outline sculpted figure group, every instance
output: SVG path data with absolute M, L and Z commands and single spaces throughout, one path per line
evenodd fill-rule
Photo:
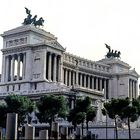
M 115 49 L 115 53 L 113 49 L 111 51 L 111 47 L 109 45 L 105 44 L 105 45 L 108 50 L 108 52 L 106 56 L 107 56 L 107 58 L 115 57 L 120 58 L 120 56 L 121 52 L 116 50 Z
M 27 16 L 24 20 L 25 21 L 21 24 L 25 25 L 32 24 L 35 26 L 43 26 L 44 20 L 41 16 L 41 18 L 38 19 L 40 20 L 37 20 L 37 16 L 36 14 L 33 18 L 31 14 L 31 10 L 29 10 L 29 9 L 25 7 Z

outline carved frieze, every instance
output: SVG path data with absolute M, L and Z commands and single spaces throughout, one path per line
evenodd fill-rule
M 20 47 L 14 48 L 9 49 L 11 48 L 5 49 L 0 50 L 4 53 L 2 54 L 7 54 L 14 53 L 21 52 L 31 49 L 27 46 L 22 47 L 24 46 Z
M 20 38 L 8 41 L 6 41 L 6 47 L 17 46 L 18 45 L 22 45 L 27 43 L 27 37 L 23 37 L 25 38 Z

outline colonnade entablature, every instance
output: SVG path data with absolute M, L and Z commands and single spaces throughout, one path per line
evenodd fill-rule
M 110 73 L 110 66 L 105 64 L 101 64 L 97 63 L 94 61 L 89 60 L 79 57 L 76 56 L 65 52 L 63 55 L 63 59 L 64 63 L 66 63 L 70 65 L 76 66 L 80 68 L 80 67 L 82 68 L 89 69 L 93 71 L 95 70 L 96 71 L 101 71 L 106 73 Z

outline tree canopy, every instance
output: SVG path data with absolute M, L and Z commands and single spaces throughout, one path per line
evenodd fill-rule
M 46 95 L 42 97 L 41 97 L 39 101 L 38 103 L 37 101 L 37 106 L 38 110 L 37 115 L 40 122 L 48 122 L 52 120 L 54 120 L 54 116 L 57 115 L 59 116 L 57 117 L 65 117 L 67 112 L 67 109 L 66 102 L 63 96 L 62 96 Z
M 18 119 L 21 124 L 23 123 L 25 118 L 27 114 L 32 112 L 34 110 L 34 106 L 35 107 L 33 102 L 27 97 L 13 94 L 14 95 L 10 95 L 5 98 L 5 100 L 7 107 L 7 113 L 18 113 Z
M 91 106 L 91 100 L 88 96 L 83 99 L 77 99 L 76 102 L 75 108 L 74 108 L 71 110 L 70 111 L 68 117 L 68 121 L 72 122 L 72 123 L 76 128 L 77 124 L 82 124 L 82 135 L 83 133 L 83 124 L 86 119 L 87 129 L 88 131 L 88 123 L 89 121 L 93 121 L 96 115 L 96 112 L 93 106 Z

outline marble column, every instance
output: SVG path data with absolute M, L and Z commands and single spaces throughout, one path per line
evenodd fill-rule
M 75 85 L 75 71 L 73 71 L 73 85 Z
M 131 96 L 131 79 L 129 79 L 129 99 Z
M 17 80 L 20 80 L 20 54 L 18 54 L 17 63 Z
M 54 55 L 54 60 L 53 73 L 53 82 L 56 82 L 56 59 L 57 57 L 55 53 Z
M 104 97 L 106 98 L 107 97 L 106 92 L 106 79 L 104 79 Z
M 6 57 L 7 56 L 3 55 L 2 62 L 2 69 L 1 82 L 7 81 L 7 77 L 5 77 L 6 75 Z
M 84 87 L 86 87 L 86 75 L 84 73 Z
M 11 64 L 11 81 L 14 81 L 14 74 L 15 62 L 15 56 L 13 54 Z
M 130 80 L 130 99 L 132 99 L 132 80 Z
M 49 63 L 48 66 L 48 80 L 51 81 L 53 81 L 51 79 L 52 67 L 52 54 L 50 52 L 49 55 L 48 60 L 49 58 L 48 63 Z
M 133 97 L 133 80 L 131 80 L 131 100 Z
M 90 76 L 88 74 L 88 87 L 90 90 Z
M 68 82 L 67 81 L 68 72 L 66 68 L 65 71 L 65 84 L 66 86 Z
M 69 70 L 69 86 L 71 86 L 71 70 Z
M 92 88 L 94 91 L 94 77 L 92 77 Z
M 76 70 L 76 85 L 78 85 L 78 70 Z
M 82 88 L 82 73 L 80 73 L 80 85 Z
M 26 55 L 27 54 L 23 53 L 23 61 L 22 74 L 22 79 L 25 79 L 25 75 L 26 63 Z
M 132 83 L 133 87 L 133 96 L 131 97 L 135 98 L 135 81 L 133 79 L 133 85 Z
M 98 90 L 98 82 L 99 78 L 96 77 L 96 90 Z
M 9 78 L 9 74 L 10 76 L 9 71 L 10 73 L 9 69 L 10 69 L 9 66 L 10 57 L 8 56 L 6 56 L 6 77 L 5 78 L 7 82 Z
M 63 58 L 64 57 L 60 56 L 56 58 L 58 58 L 58 66 L 59 64 L 58 69 L 58 82 L 62 82 L 64 78 L 63 75 L 64 77 L 63 72 Z
M 98 79 L 100 80 L 100 88 L 99 88 L 101 92 L 102 90 L 102 78 Z
M 64 68 L 62 69 L 63 75 L 62 73 L 63 76 L 62 83 L 64 83 L 65 75 L 65 69 Z M 60 80 L 57 81 L 60 82 Z
M 139 97 L 138 96 L 138 85 L 137 80 L 135 84 L 136 88 L 136 97 L 135 98 Z
M 46 74 L 47 62 L 47 50 L 44 50 L 43 56 L 44 54 L 43 58 L 44 56 L 43 62 L 44 60 L 43 64 L 42 77 L 42 78 L 46 80 Z
M 111 83 L 111 79 L 107 79 L 109 80 L 105 82 L 108 82 L 107 86 L 108 85 L 107 89 L 108 93 L 106 91 L 106 94 L 108 94 L 108 97 L 111 98 L 113 97 L 111 93 L 113 93 L 110 91 L 112 91 L 111 87 L 112 89 Z

